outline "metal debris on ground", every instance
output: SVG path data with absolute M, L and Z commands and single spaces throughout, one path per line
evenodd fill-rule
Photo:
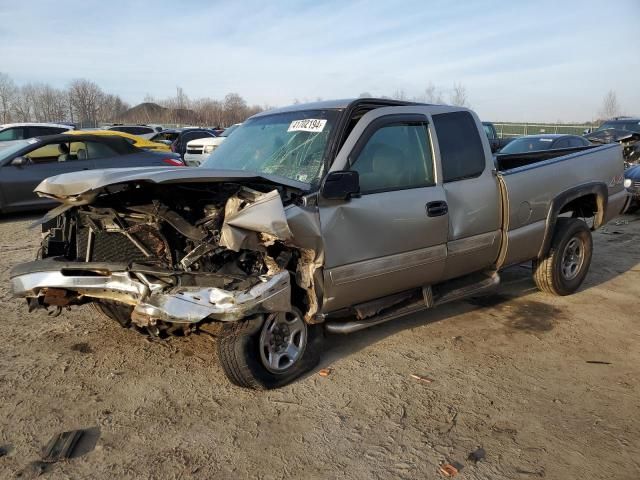
M 486 455 L 485 451 L 481 446 L 474 451 L 469 454 L 468 459 L 476 463 L 481 460 L 485 459 Z
M 319 375 L 323 377 L 327 377 L 332 373 L 332 369 L 330 368 L 322 368 L 318 373 Z
M 48 443 L 43 452 L 43 461 L 49 463 L 53 463 L 63 459 L 70 458 L 77 444 L 84 432 L 83 430 L 74 430 L 55 435 Z
M 444 464 L 440 466 L 440 471 L 444 476 L 449 477 L 453 477 L 459 473 L 459 470 L 454 466 L 450 464 Z
M 423 376 L 416 374 L 411 374 L 410 376 L 415 379 L 421 382 L 426 383 L 432 383 L 433 381 L 433 379 Z

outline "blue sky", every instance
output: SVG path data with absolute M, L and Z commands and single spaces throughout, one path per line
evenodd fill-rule
M 63 88 L 72 78 L 88 78 L 135 105 L 148 94 L 159 98 L 171 96 L 179 84 L 191 98 L 206 96 L 221 98 L 228 92 L 238 92 L 252 104 L 287 105 L 295 99 L 338 98 L 354 97 L 363 92 L 388 96 L 401 89 L 409 96 L 420 96 L 430 82 L 447 94 L 455 82 L 465 85 L 471 105 L 485 119 L 520 121 L 580 121 L 594 119 L 608 90 L 615 91 L 624 114 L 640 114 L 640 56 L 639 52 L 640 0 L 590 1 L 384 1 L 229 1 L 219 2 L 175 1 L 16 1 L 0 0 L 0 70 L 20 83 L 44 81 Z

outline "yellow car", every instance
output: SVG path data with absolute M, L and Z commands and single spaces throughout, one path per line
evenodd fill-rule
M 107 135 L 123 137 L 136 147 L 139 148 L 152 151 L 171 151 L 169 145 L 157 142 L 153 142 L 141 137 L 123 132 L 112 130 L 73 130 L 65 133 L 74 134 L 79 134 L 84 135 L 88 134 L 93 135 Z

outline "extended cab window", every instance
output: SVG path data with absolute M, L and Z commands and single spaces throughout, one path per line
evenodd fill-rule
M 469 112 L 455 112 L 449 113 L 433 115 L 433 122 L 436 132 L 440 151 L 444 182 L 450 182 L 479 176 L 484 171 L 485 159 L 483 147 L 475 121 Z
M 385 126 L 377 130 L 368 140 L 365 146 L 358 155 L 351 168 L 359 173 L 361 193 L 371 193 L 379 191 L 405 189 L 434 185 L 433 164 L 430 144 L 428 138 L 426 124 L 420 123 L 412 124 L 394 124 Z

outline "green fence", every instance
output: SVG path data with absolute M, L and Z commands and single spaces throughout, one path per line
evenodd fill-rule
M 593 125 L 584 124 L 580 125 L 556 124 L 543 124 L 521 123 L 494 123 L 495 127 L 500 138 L 516 137 L 524 135 L 545 134 L 568 134 L 583 135 L 584 131 L 597 128 Z

